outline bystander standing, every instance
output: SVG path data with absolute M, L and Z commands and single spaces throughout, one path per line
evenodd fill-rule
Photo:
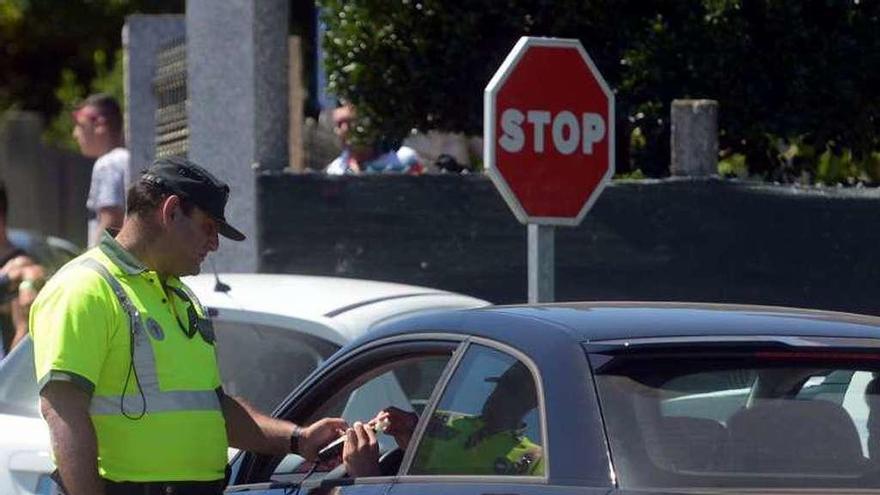
M 83 155 L 92 158 L 96 158 L 93 168 L 89 193 L 86 205 L 88 210 L 88 246 L 92 247 L 98 244 L 102 233 L 107 229 L 117 229 L 121 227 L 125 210 L 125 193 L 130 180 L 130 155 L 124 144 L 123 116 L 118 102 L 111 96 L 104 94 L 90 95 L 73 113 L 74 125 L 73 136 L 77 142 Z
M 403 146 L 395 150 L 389 150 L 379 143 L 362 144 L 353 142 L 351 138 L 351 129 L 356 125 L 357 113 L 353 105 L 346 103 L 335 109 L 332 115 L 335 133 L 339 140 L 342 150 L 341 154 L 324 168 L 327 175 L 341 175 L 365 173 L 402 173 L 416 175 L 424 173 L 424 167 L 416 152 L 411 148 Z
M 27 252 L 11 243 L 7 235 L 7 223 L 8 201 L 5 185 L 0 181 L 0 336 L 0 358 L 13 349 L 27 334 L 29 309 L 46 277 L 45 269 L 33 259 Z

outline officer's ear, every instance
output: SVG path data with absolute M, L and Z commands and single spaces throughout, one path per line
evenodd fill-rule
M 181 203 L 181 199 L 179 196 L 172 194 L 165 198 L 160 205 L 159 210 L 159 220 L 162 226 L 166 227 L 170 226 L 172 222 L 176 220 L 178 216 L 183 214 Z

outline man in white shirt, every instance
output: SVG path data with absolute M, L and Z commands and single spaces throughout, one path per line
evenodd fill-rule
M 375 145 L 355 144 L 350 141 L 350 130 L 355 124 L 357 113 L 355 107 L 348 102 L 333 110 L 332 116 L 334 127 L 334 131 L 342 148 L 342 153 L 325 167 L 325 173 L 329 175 L 347 175 L 365 173 L 399 173 L 417 175 L 423 173 L 424 169 L 416 152 L 411 148 L 403 146 L 396 150 L 381 149 Z
M 88 210 L 88 247 L 98 245 L 102 233 L 107 229 L 118 229 L 122 224 L 125 210 L 126 190 L 130 181 L 129 151 L 124 146 L 123 118 L 119 104 L 112 96 L 105 94 L 90 95 L 73 113 L 74 125 L 73 136 L 78 144 L 83 155 L 92 158 L 96 158 L 92 173 L 90 189 L 86 205 Z

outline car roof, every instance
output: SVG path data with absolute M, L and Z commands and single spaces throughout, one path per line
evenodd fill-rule
M 7 228 L 7 236 L 11 244 L 21 249 L 51 272 L 53 272 L 82 252 L 77 246 L 67 240 L 42 234 L 27 229 Z
M 478 307 L 490 304 L 483 300 L 447 291 L 411 285 L 356 279 L 288 274 L 224 274 L 204 274 L 184 278 L 184 282 L 194 291 L 203 305 L 224 312 L 245 311 L 304 321 L 318 322 L 331 327 L 343 337 L 342 343 L 362 334 L 364 329 L 380 321 L 419 311 Z M 224 292 L 215 290 L 218 279 L 230 289 Z
M 380 333 L 393 334 L 417 329 L 458 333 L 468 333 L 492 338 L 501 336 L 515 326 L 529 325 L 539 337 L 547 332 L 560 332 L 579 342 L 594 342 L 624 339 L 643 339 L 680 337 L 769 336 L 865 338 L 876 339 L 880 334 L 880 318 L 866 315 L 785 307 L 699 303 L 651 302 L 580 302 L 530 305 L 496 306 L 413 318 L 377 329 Z

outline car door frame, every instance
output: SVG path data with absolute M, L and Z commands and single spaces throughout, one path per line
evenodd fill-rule
M 272 416 L 298 421 L 311 416 L 331 394 L 326 391 L 336 389 L 363 374 L 364 370 L 379 368 L 387 363 L 390 358 L 397 360 L 404 359 L 408 356 L 449 354 L 450 358 L 433 389 L 424 411 L 433 410 L 442 390 L 459 361 L 468 340 L 467 336 L 443 333 L 424 332 L 390 337 L 366 343 L 334 355 L 324 368 L 320 368 L 300 384 L 276 409 Z M 256 478 L 267 480 L 272 477 L 272 473 L 267 471 L 269 466 L 277 466 L 277 456 L 267 456 L 241 452 L 232 462 L 232 473 L 229 488 L 262 485 L 270 481 L 242 481 Z M 312 477 L 297 473 L 275 476 L 281 482 L 311 484 Z M 358 484 L 390 484 L 396 476 L 358 478 Z M 338 480 L 338 485 L 352 484 L 354 477 L 346 480 Z
M 463 341 L 462 345 L 457 351 L 455 362 L 450 362 L 430 401 L 420 419 L 410 441 L 412 448 L 408 448 L 401 463 L 397 483 L 423 483 L 435 481 L 460 483 L 465 482 L 478 485 L 482 484 L 505 483 L 545 485 L 549 484 L 551 469 L 550 449 L 547 424 L 547 414 L 542 376 L 539 368 L 531 357 L 522 351 L 508 344 L 483 337 L 471 336 Z M 526 365 L 534 381 L 541 433 L 542 447 L 544 451 L 544 472 L 542 476 L 469 475 L 416 475 L 408 474 L 429 422 L 430 414 L 438 407 L 440 400 L 446 392 L 452 377 L 457 370 L 460 362 L 475 344 L 509 355 Z

